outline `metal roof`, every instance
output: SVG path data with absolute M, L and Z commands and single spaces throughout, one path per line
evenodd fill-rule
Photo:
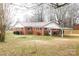
M 22 24 L 18 23 L 13 27 L 20 28 L 24 27 Z
M 61 27 L 57 24 L 53 22 L 49 23 L 51 22 L 31 22 L 27 23 L 23 24 L 25 23 L 22 24 L 26 27 L 40 27 L 49 28 L 60 29 Z
M 49 28 L 60 29 L 61 27 L 57 24 L 53 22 L 29 22 L 25 23 L 21 22 L 16 23 L 13 27 L 20 27 L 18 28 L 23 27 L 38 27 Z
M 30 22 L 26 23 L 24 23 L 22 24 L 26 27 L 42 27 L 46 24 L 48 23 L 46 22 Z
M 61 27 L 55 23 L 51 23 L 43 27 L 48 28 L 53 29 L 51 28 L 56 29 L 60 29 Z

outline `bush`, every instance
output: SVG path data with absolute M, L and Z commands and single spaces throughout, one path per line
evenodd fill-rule
M 19 35 L 21 33 L 19 31 L 15 31 L 12 33 Z

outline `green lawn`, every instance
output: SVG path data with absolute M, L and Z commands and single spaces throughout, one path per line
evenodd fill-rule
M 76 56 L 74 55 L 79 55 L 79 37 L 77 36 L 70 36 L 66 35 L 64 38 L 53 36 L 44 36 L 30 35 L 15 35 L 11 33 L 13 32 L 6 32 L 6 39 L 4 43 L 0 43 L 0 55 L 5 55 L 14 56 L 12 55 L 17 56 L 21 56 L 19 55 L 24 56 L 64 56 L 62 55 L 66 56 L 71 55 L 72 57 L 72 55 Z

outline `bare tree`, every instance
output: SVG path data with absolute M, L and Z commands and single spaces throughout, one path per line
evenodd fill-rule
M 61 4 L 55 3 L 57 4 L 51 3 L 51 5 L 55 8 L 55 12 L 54 12 L 56 20 L 55 18 L 55 21 L 57 24 L 58 22 L 61 27 L 62 33 L 61 37 L 62 36 L 63 37 L 64 28 L 64 24 L 65 20 L 64 21 L 66 13 L 67 12 L 67 8 L 64 6 L 69 5 L 67 3 Z M 64 7 L 65 7 L 65 8 L 64 9 Z

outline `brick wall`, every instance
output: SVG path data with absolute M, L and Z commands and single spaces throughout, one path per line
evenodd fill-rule
M 77 24 L 73 26 L 74 31 L 75 30 L 79 30 L 79 24 Z
M 36 35 L 42 35 L 42 28 L 32 28 L 33 34 Z

